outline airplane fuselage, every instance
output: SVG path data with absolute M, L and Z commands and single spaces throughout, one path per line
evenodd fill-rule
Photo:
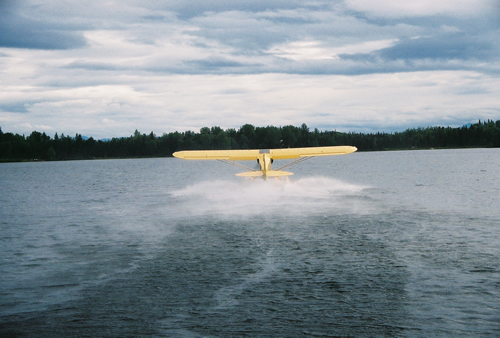
M 272 160 L 269 153 L 262 153 L 260 154 L 259 155 L 258 162 L 260 167 L 260 171 L 262 171 L 263 175 L 267 175 L 266 174 L 267 171 L 271 171 L 271 165 L 273 161 Z

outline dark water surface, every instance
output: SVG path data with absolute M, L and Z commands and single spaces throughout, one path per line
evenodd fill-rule
M 233 176 L 235 169 L 220 163 L 157 159 L 25 163 L 0 164 L 0 336 L 258 336 L 500 336 L 500 149 L 475 149 L 369 153 L 313 159 L 293 167 L 292 183 L 269 181 L 244 182 Z

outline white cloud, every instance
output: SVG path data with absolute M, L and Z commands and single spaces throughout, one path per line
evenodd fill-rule
M 267 52 L 276 56 L 297 61 L 306 60 L 315 60 L 338 59 L 338 55 L 343 54 L 353 54 L 362 53 L 364 54 L 393 46 L 397 40 L 390 40 L 368 41 L 361 43 L 335 47 L 329 47 L 319 41 L 298 41 L 272 47 Z
M 164 132 L 191 130 L 197 131 L 204 126 L 220 126 L 224 128 L 237 128 L 246 123 L 262 126 L 271 125 L 275 126 L 308 124 L 311 128 L 334 129 L 345 131 L 387 131 L 404 129 L 409 127 L 433 125 L 460 125 L 479 119 L 496 119 L 499 115 L 500 79 L 473 72 L 418 72 L 414 73 L 376 74 L 357 76 L 327 76 L 272 74 L 250 75 L 167 75 L 129 80 L 132 86 L 114 85 L 54 90 L 38 89 L 29 91 L 41 102 L 30 106 L 25 114 L 0 113 L 3 131 L 15 130 L 28 134 L 32 131 L 22 126 L 47 126 L 46 130 L 73 135 L 77 133 L 98 138 L 131 135 L 135 129 L 148 133 L 152 131 L 160 135 Z M 19 97 L 29 94 L 21 88 L 17 88 Z
M 432 0 L 409 0 L 405 1 L 397 0 L 380 0 L 376 1 L 370 0 L 344 0 L 347 7 L 356 11 L 365 12 L 378 16 L 395 18 L 404 17 L 442 15 L 461 16 L 474 16 L 483 14 L 493 7 L 494 0 L 442 0 L 438 1 Z
M 445 25 L 442 25 L 441 28 L 442 31 L 446 33 L 457 33 L 461 32 L 461 29 L 457 27 Z
M 280 57 L 298 61 L 303 60 L 310 60 L 333 59 L 338 57 L 331 49 L 325 48 L 321 46 L 321 42 L 317 41 L 296 41 L 298 42 L 293 42 L 283 45 L 274 46 L 267 52 Z

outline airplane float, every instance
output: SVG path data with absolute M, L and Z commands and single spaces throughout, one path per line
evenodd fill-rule
M 205 150 L 181 151 L 173 153 L 174 157 L 187 160 L 216 160 L 246 169 L 251 171 L 236 174 L 236 176 L 247 177 L 252 180 L 258 177 L 265 179 L 272 177 L 279 179 L 293 175 L 293 173 L 281 170 L 316 156 L 325 156 L 349 154 L 357 151 L 357 148 L 352 146 L 328 146 L 326 147 L 286 148 L 284 149 L 272 149 L 230 150 Z M 274 160 L 280 160 L 282 159 L 294 159 L 294 161 L 274 170 L 270 169 Z M 245 161 L 248 160 L 256 160 L 259 165 L 259 169 L 253 169 L 233 161 Z

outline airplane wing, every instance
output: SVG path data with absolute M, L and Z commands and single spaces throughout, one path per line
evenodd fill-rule
M 263 150 L 254 149 L 250 150 L 206 150 L 184 151 L 176 152 L 172 155 L 178 158 L 189 160 L 227 160 L 231 161 L 252 160 L 258 159 L 260 154 L 268 153 L 270 158 L 275 159 L 294 159 L 304 157 L 324 156 L 348 154 L 356 151 L 357 147 L 347 146 L 330 146 L 326 147 L 318 147 L 296 148 L 275 149 Z
M 307 157 L 322 156 L 340 155 L 353 153 L 353 152 L 357 151 L 357 147 L 347 146 L 329 146 L 325 147 L 318 147 L 296 148 L 274 149 L 270 149 L 270 157 L 273 159 L 290 159 Z
M 202 150 L 198 151 L 197 150 L 193 151 L 181 151 L 173 153 L 173 156 L 181 159 L 192 160 L 227 160 L 231 161 L 246 160 L 255 160 L 259 158 L 260 150 Z

